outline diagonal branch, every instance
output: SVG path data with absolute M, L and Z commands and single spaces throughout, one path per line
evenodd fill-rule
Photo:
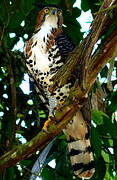
M 55 87 L 56 89 L 56 84 L 61 85 L 65 84 L 69 79 L 76 66 L 84 64 L 83 65 L 81 69 L 81 75 L 86 75 L 81 78 L 82 79 L 83 77 L 83 84 L 79 85 L 80 84 L 76 82 L 73 88 L 71 89 L 69 97 L 62 108 L 62 111 L 58 110 L 55 116 L 57 123 L 53 122 L 49 125 L 48 129 L 49 133 L 44 132 L 42 131 L 35 136 L 32 140 L 26 143 L 27 144 L 20 145 L 0 157 L 0 169 L 3 170 L 13 165 L 27 157 L 37 150 L 42 148 L 55 136 L 63 129 L 79 108 L 87 94 L 90 90 L 97 76 L 97 75 L 108 61 L 108 60 L 114 56 L 117 49 L 117 30 L 114 31 L 107 39 L 101 48 L 93 55 L 92 54 L 93 47 L 94 45 L 100 37 L 105 28 L 105 24 L 106 24 L 109 17 L 105 11 L 104 13 L 102 13 L 98 14 L 92 25 L 92 27 L 91 31 L 81 44 L 77 47 L 72 56 L 70 56 L 66 65 L 61 68 L 55 77 L 55 81 L 54 85 L 51 89 L 52 91 Z M 101 8 L 107 8 L 113 5 L 115 1 L 116 0 L 105 0 Z
M 62 114 L 61 111 L 58 112 L 56 117 L 58 122 L 60 123 L 55 124 L 54 120 L 49 126 L 48 129 L 48 133 L 42 131 L 36 135 L 33 139 L 26 143 L 27 144 L 20 145 L 16 147 L 2 156 L 0 158 L 0 170 L 4 170 L 4 169 L 9 167 L 13 165 L 27 157 L 37 150 L 38 148 L 40 149 L 42 148 L 55 136 L 65 127 L 68 122 L 73 116 L 75 112 L 77 109 L 77 107 L 74 108 L 74 104 L 70 105 L 72 106 L 65 106 L 62 111 Z
M 100 49 L 100 50 L 96 52 L 97 53 L 93 55 L 89 65 L 88 71 L 88 75 L 86 84 L 91 84 L 90 87 L 92 84 L 95 80 L 97 76 L 97 75 L 108 61 L 113 58 L 113 62 L 117 51 L 117 29 L 115 29 L 115 30 L 106 40 L 106 41 Z M 92 83 L 90 83 L 91 81 Z

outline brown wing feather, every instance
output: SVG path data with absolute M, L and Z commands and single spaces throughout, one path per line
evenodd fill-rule
M 33 67 L 32 69 L 29 63 L 30 59 L 30 58 L 32 54 L 32 48 L 31 48 L 33 44 L 33 43 L 32 39 L 29 39 L 26 43 L 24 50 L 24 54 L 26 59 L 26 65 L 28 69 L 28 73 L 30 74 L 30 78 L 32 82 L 33 80 L 35 87 L 35 88 L 37 92 L 38 93 L 41 100 L 45 105 L 49 110 L 48 99 L 46 97 L 45 93 L 41 85 L 38 81 L 38 80 L 35 75 L 33 69 Z

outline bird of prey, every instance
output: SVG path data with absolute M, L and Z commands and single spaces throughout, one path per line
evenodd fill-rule
M 72 81 L 66 84 L 61 87 L 58 87 L 55 91 L 51 93 L 48 88 L 53 84 L 52 78 L 57 72 L 65 63 L 68 55 L 74 50 L 74 46 L 70 39 L 64 33 L 62 29 L 63 23 L 63 19 L 62 10 L 54 6 L 49 6 L 43 8 L 38 14 L 37 18 L 37 22 L 34 33 L 30 39 L 26 43 L 24 51 L 26 62 L 27 67 L 29 72 L 33 79 L 37 87 L 40 92 L 40 96 L 43 102 L 47 102 L 47 106 L 49 110 L 49 117 L 54 117 L 54 114 L 58 105 L 65 101 L 69 94 L 70 89 L 72 85 Z M 94 160 L 89 137 L 89 131 L 86 122 L 83 118 L 82 114 L 78 109 L 78 111 L 71 120 L 68 124 L 64 130 L 68 141 L 68 147 L 70 158 L 72 169 L 73 167 L 74 174 L 81 178 L 87 178 L 87 179 L 91 178 L 95 171 L 94 164 Z

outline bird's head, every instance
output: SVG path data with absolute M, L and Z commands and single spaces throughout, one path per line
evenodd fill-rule
M 54 28 L 58 28 L 61 29 L 62 27 L 63 21 L 62 10 L 55 7 L 46 7 L 42 9 L 39 13 L 37 19 L 37 23 L 36 28 L 38 28 L 42 26 L 44 24 L 51 26 Z

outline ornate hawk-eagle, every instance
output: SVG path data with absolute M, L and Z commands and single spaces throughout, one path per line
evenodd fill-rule
M 56 107 L 64 101 L 68 97 L 70 88 L 73 82 L 70 82 L 61 87 L 57 88 L 53 93 L 50 93 L 48 89 L 52 83 L 52 78 L 58 70 L 62 67 L 65 62 L 66 58 L 69 54 L 72 50 L 73 52 L 74 46 L 68 38 L 63 32 L 62 30 L 63 18 L 61 10 L 53 6 L 49 6 L 42 9 L 39 13 L 37 18 L 37 22 L 36 26 L 35 31 L 30 39 L 26 42 L 25 50 L 26 64 L 31 75 L 41 93 L 41 97 L 44 103 L 48 100 L 49 117 L 55 116 L 54 115 Z M 94 169 L 94 161 L 89 138 L 89 134 L 87 126 L 80 111 L 78 111 L 73 118 L 66 127 L 64 131 L 67 137 L 68 143 L 68 148 L 70 156 L 71 165 L 75 174 L 81 178 L 91 178 L 95 170 Z

